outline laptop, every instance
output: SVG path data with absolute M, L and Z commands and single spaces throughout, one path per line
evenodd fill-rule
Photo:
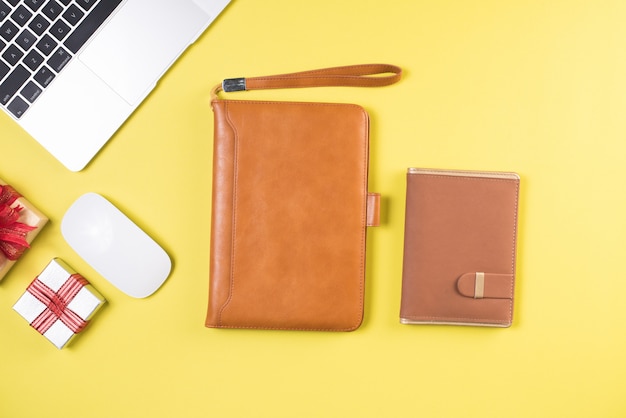
M 159 79 L 175 61 L 204 31 L 231 0 L 0 0 L 0 107 L 70 171 L 80 171 L 85 167 L 156 85 Z

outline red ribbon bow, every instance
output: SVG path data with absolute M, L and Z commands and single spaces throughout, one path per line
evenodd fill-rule
M 26 234 L 37 227 L 27 225 L 19 221 L 20 212 L 24 209 L 20 206 L 10 207 L 20 196 L 10 185 L 0 185 L 0 254 L 8 259 L 13 261 L 18 259 L 26 249 L 30 247 L 26 239 Z
M 70 330 L 76 334 L 80 332 L 84 329 L 88 322 L 67 307 L 82 288 L 88 284 L 87 280 L 78 274 L 72 274 L 56 293 L 37 278 L 29 286 L 27 290 L 36 298 L 47 307 L 30 325 L 43 335 L 57 320 L 62 321 Z

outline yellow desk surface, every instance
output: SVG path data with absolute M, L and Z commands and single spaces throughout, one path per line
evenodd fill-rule
M 236 0 L 167 74 L 156 89 L 86 169 L 76 174 L 65 169 L 5 115 L 0 116 L 0 177 L 14 186 L 52 219 L 32 246 L 0 284 L 0 417 L 454 417 L 626 417 L 626 189 L 626 1 L 517 0 L 351 1 Z M 373 61 L 400 65 L 406 72 L 401 83 L 385 88 L 325 88 L 240 93 L 237 98 L 350 102 L 365 106 L 371 117 L 370 190 L 383 193 L 383 226 L 368 230 L 365 320 L 360 329 L 351 333 L 288 332 L 208 329 L 203 326 L 207 302 L 211 202 L 212 128 L 209 89 L 224 77 L 264 75 Z M 406 171 L 408 167 L 515 171 L 522 176 L 515 316 L 511 329 L 446 326 L 408 326 L 399 324 Z M 78 196 L 91 191 L 105 195 L 166 249 L 174 261 L 173 272 L 162 288 L 148 299 L 132 299 L 110 285 L 75 254 L 60 235 L 60 222 L 65 211 Z M 87 330 L 66 349 L 58 351 L 11 309 L 29 282 L 54 257 L 60 257 L 88 278 L 109 301 Z

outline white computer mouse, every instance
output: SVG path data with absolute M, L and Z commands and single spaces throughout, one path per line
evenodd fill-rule
M 66 212 L 61 223 L 62 234 L 70 246 L 101 275 L 121 291 L 135 298 L 143 298 L 153 294 L 164 282 L 171 272 L 171 260 L 165 251 L 151 238 L 118 209 L 101 195 L 94 193 L 87 193 L 78 198 Z

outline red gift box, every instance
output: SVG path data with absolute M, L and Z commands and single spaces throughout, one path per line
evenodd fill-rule
M 30 247 L 32 241 L 49 219 L 23 197 L 14 189 L 0 179 L 0 281 L 20 257 L 25 250 Z

